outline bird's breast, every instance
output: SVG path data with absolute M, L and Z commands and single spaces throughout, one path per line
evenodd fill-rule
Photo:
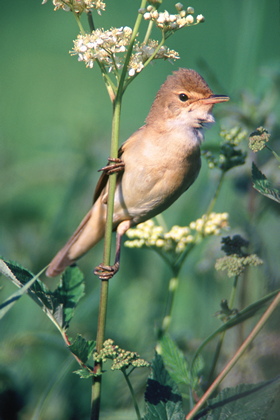
M 164 139 L 157 138 L 152 141 L 147 142 L 145 138 L 131 148 L 127 148 L 123 154 L 123 158 L 125 165 L 124 173 L 116 191 L 115 202 L 116 210 L 119 209 L 116 213 L 122 214 L 124 213 L 137 223 L 152 217 L 168 208 L 183 192 L 189 188 L 196 178 L 200 169 L 200 151 L 198 142 L 179 139 L 171 135 Z

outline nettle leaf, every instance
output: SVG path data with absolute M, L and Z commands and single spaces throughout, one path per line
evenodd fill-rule
M 78 303 L 83 296 L 85 287 L 84 282 L 84 277 L 82 273 L 76 265 L 72 267 L 68 267 L 63 274 L 59 285 L 57 289 L 53 292 L 54 312 L 54 316 L 61 327 L 67 329 L 72 318 L 74 314 L 74 311 Z
M 252 167 L 252 173 L 253 187 L 263 195 L 279 203 L 280 203 L 280 190 L 272 186 L 270 182 L 268 181 L 266 177 L 257 167 L 253 162 Z
M 69 346 L 70 351 L 74 354 L 85 364 L 92 355 L 93 352 L 95 348 L 96 342 L 92 340 L 87 340 L 80 335 L 77 335 L 76 339 Z
M 164 366 L 162 358 L 160 355 L 156 354 L 152 362 L 152 371 L 147 383 L 146 393 L 145 391 L 146 412 L 142 420 L 182 420 L 185 418 L 182 406 L 182 398 L 179 393 L 177 385 L 171 378 Z
M 22 286 L 21 286 L 19 290 L 11 295 L 8 299 L 0 305 L 0 319 L 4 316 L 19 299 L 23 295 L 28 292 L 28 290 L 34 283 L 37 279 L 38 276 L 34 276 Z M 6 263 L 1 259 L 0 260 L 0 273 L 4 275 L 14 282 L 18 282 L 18 281 Z
M 36 278 L 36 280 L 32 286 L 28 289 L 27 293 L 42 309 L 46 311 L 52 309 L 52 293 L 34 274 L 17 263 L 3 260 L 2 260 L 2 269 L 4 265 L 6 270 L 1 270 L 2 274 L 9 278 L 17 287 L 21 288 L 27 283 L 34 278 Z
M 39 280 L 34 274 L 17 263 L 1 260 L 2 262 L 2 268 L 1 272 L 13 282 L 17 287 L 21 288 L 35 277 L 36 281 L 28 288 L 27 293 L 42 309 L 56 326 L 60 331 L 67 328 L 71 319 L 72 319 L 75 308 L 84 293 L 83 273 L 76 267 L 68 267 L 62 277 L 60 284 L 57 289 L 53 292 L 46 287 L 44 283 Z
M 255 420 L 268 419 L 268 414 L 275 400 L 277 400 L 279 396 L 280 386 L 280 375 L 274 379 L 257 384 L 242 384 L 234 388 L 227 388 L 221 391 L 216 398 L 209 401 L 208 407 L 201 411 L 195 416 L 195 420 L 201 419 L 206 420 L 220 420 L 228 418 L 242 420 Z
M 167 335 L 164 335 L 160 341 L 162 352 L 161 354 L 164 362 L 165 367 L 167 368 L 168 372 L 172 379 L 178 384 L 182 383 L 188 385 L 192 382 L 190 369 L 189 365 L 182 352 L 177 346 L 175 342 Z

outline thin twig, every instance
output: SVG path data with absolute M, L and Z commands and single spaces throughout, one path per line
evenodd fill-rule
M 191 420 L 217 388 L 225 377 L 233 367 L 248 348 L 251 343 L 277 307 L 280 301 L 280 292 L 279 292 L 269 307 L 263 315 L 259 321 L 253 329 L 247 338 L 230 361 L 216 379 L 208 389 L 203 396 L 195 406 L 186 417 L 186 420 Z

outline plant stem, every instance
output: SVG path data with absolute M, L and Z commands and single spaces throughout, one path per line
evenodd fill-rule
M 220 334 L 220 335 L 218 343 L 216 349 L 214 357 L 208 379 L 208 383 L 211 383 L 213 378 L 216 367 L 220 354 L 226 332 L 226 330 Z M 236 275 L 234 279 L 234 283 L 233 284 L 229 301 L 228 306 L 229 309 L 233 309 L 234 302 L 236 294 L 238 280 L 239 276 Z
M 121 75 L 115 97 L 110 95 L 113 102 L 112 134 L 111 141 L 110 157 L 114 158 L 118 158 L 118 149 L 120 125 L 121 106 L 127 69 L 132 52 L 135 39 L 137 35 L 142 18 L 142 14 L 138 14 L 134 27 Z M 114 207 L 114 197 L 116 185 L 117 174 L 112 174 L 109 178 L 107 213 L 104 240 L 103 265 L 110 265 L 111 250 L 113 217 Z M 98 319 L 98 324 L 96 344 L 96 351 L 99 353 L 103 345 L 105 334 L 107 308 L 109 284 L 109 280 L 102 280 L 101 282 L 100 301 Z M 99 420 L 100 407 L 102 374 L 102 362 L 95 363 L 95 372 L 97 376 L 93 377 L 92 390 L 92 399 L 91 420 Z M 141 7 L 146 5 L 147 0 L 142 0 Z M 103 71 L 103 77 L 107 76 Z
M 79 15 L 74 11 L 73 10 L 73 14 L 76 21 L 78 25 L 80 31 L 82 35 L 85 35 L 85 31 L 82 25 Z
M 279 292 L 269 307 L 241 346 L 234 356 L 219 375 L 216 379 L 208 389 L 203 396 L 191 411 L 186 417 L 186 420 L 191 420 L 200 409 L 204 405 L 207 400 L 217 388 L 225 377 L 233 367 L 248 348 L 261 329 L 267 321 L 280 302 L 280 292 Z
M 91 10 L 87 10 L 86 12 L 88 20 L 88 22 L 90 29 L 91 32 L 95 30 L 94 22 L 93 21 L 92 14 Z
M 125 370 L 122 370 L 123 373 L 128 386 L 131 394 L 135 410 L 137 417 L 138 420 L 141 420 L 141 414 L 139 408 L 134 391 L 134 390 L 131 383 L 128 375 Z
M 237 274 L 234 278 L 234 280 L 230 296 L 228 304 L 228 307 L 231 311 L 233 308 L 236 295 L 237 287 L 239 277 Z
M 224 179 L 226 172 L 222 170 L 218 184 L 216 188 L 216 190 L 212 199 L 209 204 L 206 214 L 206 216 L 210 216 L 208 215 L 212 212 L 215 205 L 218 197 L 221 190 L 221 189 Z
M 108 296 L 108 287 L 109 285 L 108 280 L 103 280 L 101 283 L 100 300 L 98 320 L 97 336 L 96 341 L 96 351 L 99 352 L 101 351 L 104 340 L 106 321 L 107 306 Z M 91 420 L 99 420 L 100 404 L 101 392 L 102 370 L 102 362 L 95 363 L 94 371 L 97 376 L 93 376 L 92 391 L 92 403 Z
M 145 37 L 143 41 L 143 42 L 145 45 L 148 41 L 150 37 L 152 29 L 154 23 L 151 19 L 151 21 L 149 21 L 148 27 L 146 32 Z
M 205 217 L 205 221 L 207 221 L 207 218 L 212 211 L 216 203 L 218 196 L 219 196 L 226 172 L 222 171 L 213 197 L 210 202 L 205 214 L 206 218 Z M 175 263 L 175 267 L 179 269 L 182 265 L 187 256 L 193 248 L 194 248 L 201 238 L 201 232 L 196 232 L 196 234 L 194 240 L 178 258 L 176 262 Z
M 201 233 L 197 232 L 194 242 L 187 247 L 185 252 L 178 258 L 172 266 L 173 274 L 174 274 L 169 283 L 168 296 L 167 304 L 164 317 L 162 323 L 161 327 L 158 333 L 158 341 L 162 336 L 167 330 L 170 324 L 171 318 L 171 314 L 174 298 L 175 293 L 178 287 L 178 275 L 184 261 L 191 251 L 195 246 L 199 240 Z M 221 189 L 225 174 L 224 170 L 221 174 L 216 190 L 206 212 L 207 217 L 212 211 L 214 207 Z M 233 303 L 235 292 L 232 291 L 230 302 Z M 233 287 L 236 291 L 236 281 Z M 221 339 L 220 347 L 221 347 L 223 339 Z M 221 348 L 217 350 L 219 354 Z
M 112 228 L 114 205 L 114 195 L 116 184 L 116 174 L 112 174 L 109 179 L 108 203 L 107 208 L 107 215 L 104 239 L 104 244 L 103 261 L 104 265 L 110 265 L 112 233 Z M 107 308 L 109 284 L 109 280 L 102 280 L 101 283 L 100 298 L 96 344 L 96 351 L 100 352 L 104 342 L 106 322 Z M 95 372 L 98 376 L 93 377 L 92 392 L 92 405 L 91 420 L 99 420 L 100 405 L 102 373 L 102 362 L 95 363 Z M 121 102 L 121 95 L 119 94 L 114 102 L 113 113 L 112 128 L 111 157 L 117 157 L 118 151 L 119 128 L 120 124 Z
M 169 282 L 167 301 L 165 311 L 162 322 L 160 329 L 159 327 L 158 336 L 158 340 L 159 342 L 162 337 L 167 331 L 170 325 L 171 321 L 171 316 L 174 300 L 175 294 L 178 288 L 179 281 L 178 276 L 178 272 L 177 275 L 172 276 Z

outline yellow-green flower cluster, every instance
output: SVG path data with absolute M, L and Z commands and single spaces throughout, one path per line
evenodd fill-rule
M 92 9 L 96 9 L 99 15 L 100 14 L 102 13 L 100 12 L 105 10 L 106 5 L 103 1 L 99 0 L 52 0 L 54 7 L 54 11 L 61 9 L 65 11 L 70 11 L 81 14 L 83 11 Z M 43 0 L 41 4 L 45 4 L 48 0 Z
M 263 264 L 263 261 L 255 254 L 248 254 L 242 249 L 249 246 L 249 242 L 239 235 L 235 235 L 232 237 L 226 237 L 222 238 L 222 249 L 226 254 L 226 256 L 218 259 L 216 262 L 215 268 L 218 270 L 226 270 L 229 277 L 238 276 L 244 271 L 247 266 L 257 266 Z
M 220 148 L 219 154 L 214 154 L 209 151 L 204 151 L 203 154 L 206 159 L 207 158 L 209 169 L 218 168 L 225 172 L 236 166 L 244 164 L 246 157 L 246 152 L 244 152 L 240 149 L 236 148 L 248 135 L 246 130 L 243 130 L 239 127 L 235 127 L 229 130 L 221 130 L 220 134 L 223 139 Z
M 262 127 L 258 127 L 254 132 L 250 134 L 249 139 L 249 146 L 252 151 L 256 152 L 261 150 L 264 148 L 265 148 L 267 142 L 269 141 L 270 135 L 266 129 Z
M 173 32 L 186 26 L 194 25 L 204 21 L 204 17 L 202 15 L 198 15 L 194 19 L 194 9 L 189 6 L 186 10 L 180 2 L 175 5 L 177 12 L 176 14 L 171 14 L 167 11 L 162 12 L 158 12 L 156 8 L 150 5 L 145 9 L 140 9 L 139 12 L 143 14 L 143 19 L 154 22 L 156 26 L 166 33 Z
M 213 212 L 208 215 L 209 216 L 204 215 L 199 219 L 198 219 L 194 222 L 190 222 L 190 228 L 202 234 L 203 236 L 218 235 L 221 233 L 221 229 L 227 228 L 228 226 L 228 213 L 217 213 Z
M 234 255 L 222 257 L 217 260 L 215 266 L 216 270 L 227 271 L 228 278 L 229 277 L 239 276 L 243 272 L 247 266 L 257 266 L 263 264 L 263 262 L 256 254 L 252 254 L 245 256 L 241 256 L 232 254 Z
M 212 213 L 207 216 L 205 215 L 195 221 L 190 223 L 190 225 L 185 227 L 173 226 L 169 232 L 165 233 L 162 227 L 154 224 L 153 220 L 149 220 L 143 223 L 139 224 L 136 228 L 130 229 L 126 232 L 129 240 L 125 242 L 125 246 L 132 248 L 141 248 L 143 247 L 159 249 L 165 252 L 179 254 L 183 252 L 189 244 L 194 243 L 198 232 L 203 237 L 220 234 L 221 230 L 228 227 L 228 213 Z
M 120 370 L 128 368 L 129 366 L 134 367 L 148 367 L 151 365 L 143 359 L 141 359 L 137 353 L 133 352 L 127 351 L 114 344 L 114 341 L 111 339 L 109 339 L 104 342 L 102 350 L 98 353 L 94 353 L 94 359 L 97 363 L 101 361 L 104 362 L 109 359 L 113 361 L 111 368 L 113 370 Z
M 220 135 L 225 141 L 230 143 L 231 144 L 236 146 L 240 144 L 243 140 L 247 138 L 248 132 L 247 130 L 243 129 L 238 126 L 236 126 L 228 130 L 224 130 L 226 129 L 221 130 Z

